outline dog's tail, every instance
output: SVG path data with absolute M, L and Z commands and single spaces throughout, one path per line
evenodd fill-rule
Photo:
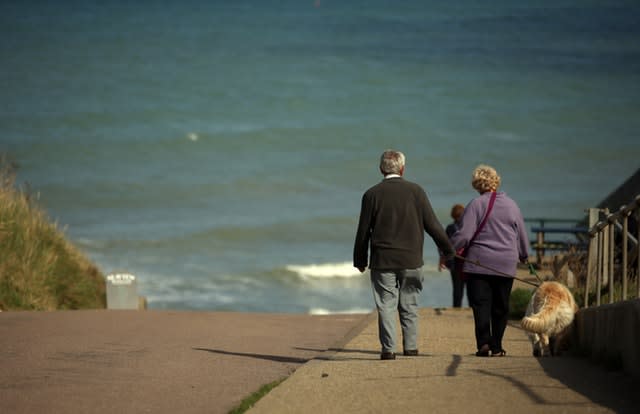
M 538 313 L 526 316 L 521 321 L 521 326 L 527 331 L 541 334 L 545 333 L 551 335 L 556 334 L 562 330 L 573 322 L 575 312 L 570 303 L 563 301 L 555 306 L 551 306 L 547 303 L 544 304 Z
M 565 288 L 558 291 L 557 286 L 552 284 L 547 285 L 542 284 L 531 299 L 526 316 L 519 322 L 526 331 L 533 332 L 540 334 L 545 333 L 549 335 L 557 334 L 572 323 L 577 309 L 577 307 L 570 292 Z M 544 302 L 535 308 L 539 309 L 537 313 L 533 313 L 534 306 L 534 302 L 542 299 Z
M 543 306 L 538 313 L 529 315 L 522 318 L 521 322 L 521 326 L 527 331 L 536 333 L 541 334 L 549 331 L 549 330 L 553 325 L 554 321 L 553 315 L 554 311 L 550 306 Z

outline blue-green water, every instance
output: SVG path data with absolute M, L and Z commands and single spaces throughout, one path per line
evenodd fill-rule
M 9 153 L 20 165 L 18 180 L 28 181 L 53 219 L 107 273 L 124 270 L 139 276 L 139 288 L 152 308 L 293 312 L 338 312 L 370 310 L 373 306 L 368 280 L 351 267 L 351 251 L 362 192 L 380 179 L 376 164 L 381 151 L 392 146 L 407 154 L 407 178 L 424 185 L 443 224 L 453 203 L 470 201 L 474 194 L 469 184 L 471 171 L 479 162 L 494 165 L 503 176 L 503 189 L 517 201 L 526 217 L 582 218 L 584 209 L 596 205 L 640 166 L 640 3 L 633 1 L 399 1 L 261 1 L 107 2 L 4 2 L 0 7 L 0 150 Z M 450 304 L 449 275 L 437 272 L 435 246 L 427 241 L 425 256 L 428 279 L 421 303 L 427 307 Z

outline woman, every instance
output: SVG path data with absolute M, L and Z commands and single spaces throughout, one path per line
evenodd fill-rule
M 497 192 L 500 185 L 500 177 L 494 168 L 486 165 L 479 165 L 472 173 L 472 185 L 480 194 L 466 206 L 458 229 L 450 239 L 456 251 L 464 250 L 467 259 L 462 268 L 466 278 L 468 299 L 474 315 L 477 356 L 503 356 L 507 353 L 502 347 L 502 340 L 507 323 L 509 307 L 509 298 L 518 261 L 526 263 L 528 259 L 529 244 L 527 232 L 521 212 L 516 203 L 503 192 Z

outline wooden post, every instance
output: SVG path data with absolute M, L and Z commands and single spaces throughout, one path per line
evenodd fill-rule
M 594 259 L 597 260 L 597 241 L 596 236 L 590 235 L 588 251 L 587 266 L 587 271 L 585 279 L 584 288 L 584 296 L 583 305 L 586 309 L 589 305 L 589 297 L 591 276 L 594 269 L 593 267 Z
M 590 234 L 589 246 L 588 249 L 587 272 L 585 280 L 584 305 L 587 308 L 589 304 L 588 296 L 589 298 L 590 289 L 592 285 L 596 280 L 598 272 L 598 244 L 599 238 L 597 234 Z M 600 210 L 597 208 L 588 208 L 589 218 L 588 228 L 591 230 L 597 224 Z
M 537 234 L 537 238 L 536 242 L 537 242 L 536 250 L 537 258 L 537 262 L 540 267 L 542 267 L 543 261 L 543 257 L 545 252 L 544 247 L 544 232 L 542 231 L 538 231 Z
M 596 290 L 596 306 L 600 306 L 603 273 L 604 253 L 604 233 L 601 231 L 597 232 L 598 246 L 598 260 L 597 267 Z
M 609 230 L 607 226 L 603 227 L 601 232 L 603 240 L 602 251 L 602 261 L 601 286 L 607 286 L 609 279 L 609 243 Z M 609 210 L 604 208 L 604 213 L 605 217 L 609 215 Z
M 613 222 L 610 222 L 608 226 L 609 228 L 609 263 L 608 261 L 609 267 L 609 302 L 610 304 L 614 302 L 614 291 L 615 287 L 614 278 L 614 268 L 615 234 L 615 227 Z
M 627 285 L 628 279 L 627 264 L 628 256 L 627 258 L 628 238 L 628 215 L 625 209 L 623 215 L 623 234 L 622 257 L 622 300 L 626 300 L 627 296 Z

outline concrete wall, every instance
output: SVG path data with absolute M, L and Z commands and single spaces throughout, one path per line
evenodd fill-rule
M 581 309 L 576 316 L 575 342 L 578 346 L 579 351 L 585 353 L 593 359 L 613 368 L 620 368 L 634 376 L 640 378 L 640 299 L 627 301 Z

